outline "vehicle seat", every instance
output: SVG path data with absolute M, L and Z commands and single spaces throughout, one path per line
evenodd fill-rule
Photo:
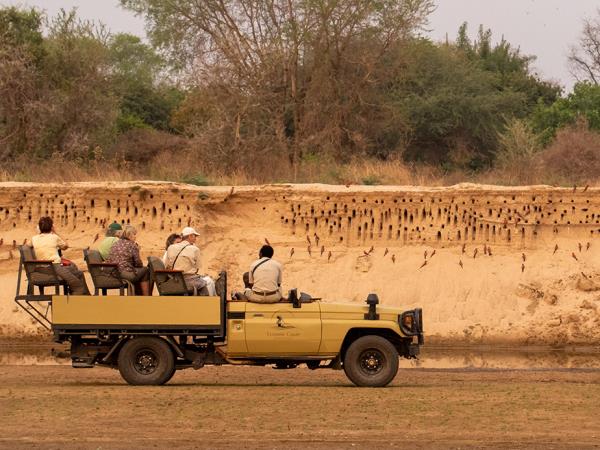
M 164 296 L 195 295 L 196 293 L 194 289 L 187 286 L 182 270 L 166 270 L 162 261 L 159 257 L 150 256 L 148 259 L 148 266 L 150 270 L 151 279 L 156 285 L 160 296 Z
M 67 294 L 69 290 L 67 282 L 59 278 L 52 261 L 46 260 L 37 260 L 32 246 L 27 245 L 19 246 L 20 258 L 20 269 L 24 268 L 28 282 L 27 291 L 27 295 L 34 295 L 34 287 L 38 287 L 40 295 L 44 295 L 44 288 L 54 286 L 56 295 L 60 295 L 60 286 L 63 286 L 64 293 Z
M 85 261 L 94 284 L 95 290 L 94 295 L 98 295 L 101 291 L 103 295 L 107 295 L 108 290 L 118 289 L 121 296 L 125 294 L 125 288 L 130 296 L 134 291 L 133 284 L 121 278 L 117 264 L 109 263 L 104 262 L 98 250 L 83 249 L 83 252 Z

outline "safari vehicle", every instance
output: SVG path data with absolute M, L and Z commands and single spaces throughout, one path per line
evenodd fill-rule
M 89 368 L 99 365 L 118 368 L 124 380 L 133 385 L 161 385 L 168 382 L 177 370 L 188 368 L 199 369 L 207 365 L 270 365 L 278 369 L 291 369 L 305 363 L 310 369 L 343 369 L 350 380 L 358 386 L 385 386 L 395 378 L 400 357 L 415 358 L 423 341 L 421 308 L 406 311 L 380 306 L 376 294 L 370 294 L 363 305 L 324 303 L 305 294 L 298 295 L 296 290 L 290 291 L 287 302 L 260 304 L 241 301 L 227 301 L 227 274 L 222 272 L 216 284 L 218 296 L 190 296 L 181 272 L 165 270 L 152 265 L 152 278 L 161 296 L 124 295 L 123 281 L 114 279 L 110 288 L 97 288 L 113 276 L 109 264 L 87 262 L 98 293 L 103 295 L 79 296 L 60 293 L 61 281 L 55 277 L 52 281 L 52 264 L 25 257 L 22 251 L 22 263 L 19 272 L 19 287 L 23 268 L 27 276 L 27 293 L 21 294 L 18 286 L 15 300 L 23 309 L 54 334 L 55 342 L 69 344 L 73 368 Z M 43 293 L 45 287 L 54 287 L 54 296 Z M 120 289 L 119 295 L 106 295 L 108 289 Z M 39 287 L 40 293 L 34 294 L 34 287 Z

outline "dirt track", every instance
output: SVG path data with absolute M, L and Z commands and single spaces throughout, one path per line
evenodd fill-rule
M 76 370 L 66 366 L 0 366 L 0 448 L 191 448 L 383 448 L 400 447 L 423 448 L 594 448 L 600 443 L 600 370 L 545 370 L 535 371 L 475 370 L 401 370 L 394 384 L 387 389 L 361 389 L 352 387 L 342 372 L 324 371 L 313 372 L 303 368 L 280 372 L 269 368 L 229 367 L 211 367 L 196 371 L 178 372 L 169 385 L 162 387 L 131 387 L 124 384 L 116 371 L 106 369 Z

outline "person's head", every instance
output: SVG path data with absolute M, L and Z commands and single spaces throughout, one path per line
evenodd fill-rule
M 128 225 L 123 229 L 121 239 L 126 239 L 131 241 L 135 241 L 136 240 L 137 232 L 136 228 L 130 225 Z
M 259 253 L 259 258 L 267 257 L 268 258 L 272 258 L 274 254 L 274 248 L 269 245 L 263 245 L 260 250 Z
M 186 227 L 182 230 L 181 237 L 182 235 L 182 240 L 185 240 L 193 244 L 194 243 L 196 242 L 196 239 L 199 234 L 194 228 L 190 227 Z
M 41 217 L 39 221 L 38 226 L 40 233 L 51 233 L 53 230 L 53 220 L 51 217 L 45 216 L 46 217 Z
M 166 241 L 166 249 L 167 249 L 172 245 L 178 243 L 182 241 L 182 238 L 180 234 L 174 233 L 170 235 L 169 236 Z
M 122 231 L 122 227 L 119 223 L 113 222 L 115 223 L 111 223 L 107 229 L 106 234 L 107 237 L 120 237 Z

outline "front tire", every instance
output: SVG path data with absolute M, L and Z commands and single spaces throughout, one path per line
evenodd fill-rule
M 356 385 L 362 387 L 383 387 L 389 384 L 395 377 L 398 369 L 399 359 L 397 351 L 393 345 L 386 339 L 382 337 L 373 335 L 369 335 L 356 339 L 349 347 L 344 357 L 343 364 L 344 371 L 349 379 Z
M 173 376 L 175 369 L 175 359 L 172 351 L 167 342 L 160 338 L 156 337 L 137 337 L 126 342 L 120 352 L 118 358 L 118 368 L 121 375 L 126 382 L 132 385 L 161 385 L 165 383 Z

